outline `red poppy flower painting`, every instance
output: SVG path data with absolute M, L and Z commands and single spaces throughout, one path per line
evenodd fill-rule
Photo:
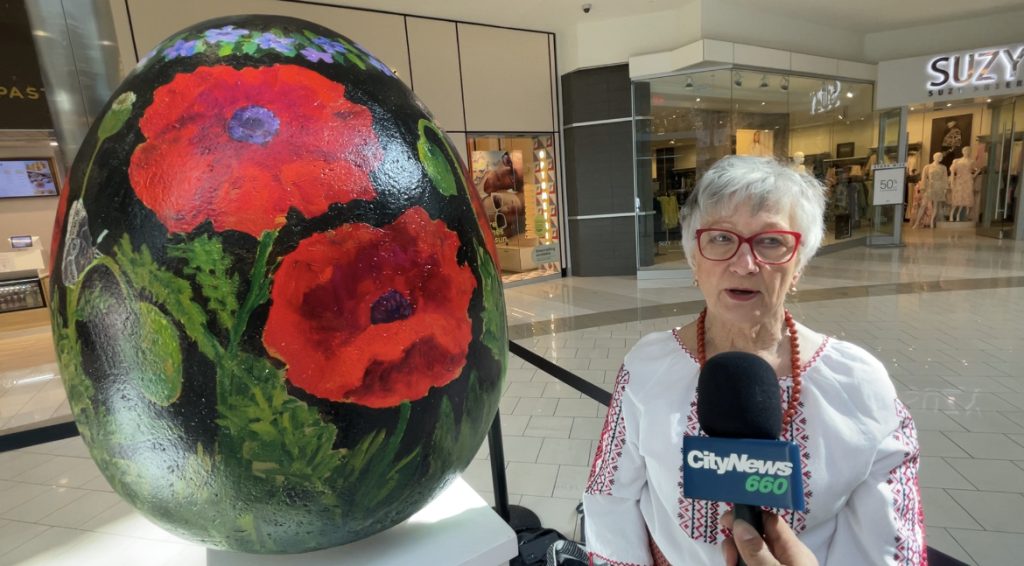
M 374 408 L 389 407 L 424 397 L 431 387 L 441 387 L 460 375 L 472 336 L 468 305 L 477 283 L 469 266 L 457 264 L 458 237 L 439 220 L 433 221 L 421 207 L 408 210 L 392 224 L 379 229 L 365 224 L 347 224 L 331 232 L 316 234 L 301 242 L 296 250 L 282 260 L 271 292 L 272 304 L 263 336 L 267 350 L 287 364 L 287 379 L 298 387 L 321 398 L 355 403 Z
M 291 206 L 310 218 L 325 213 L 331 203 L 343 203 L 356 199 L 372 200 L 376 195 L 368 174 L 382 160 L 369 109 L 345 99 L 345 87 L 307 68 L 291 65 L 236 69 L 220 64 L 177 75 L 171 82 L 157 89 L 139 124 L 146 141 L 137 147 L 130 161 L 129 179 L 138 197 L 171 232 L 188 232 L 209 219 L 217 231 L 238 230 L 258 237 L 263 231 L 281 227 Z

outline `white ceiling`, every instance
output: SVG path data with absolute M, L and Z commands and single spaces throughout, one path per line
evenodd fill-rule
M 965 17 L 980 16 L 1024 9 L 1024 0 L 728 0 L 738 6 L 756 8 L 821 24 L 834 26 L 843 29 L 865 33 L 897 29 L 957 20 Z
M 578 23 L 619 18 L 633 15 L 671 10 L 699 0 L 587 0 L 593 6 L 589 15 L 582 12 L 583 0 L 325 0 L 333 4 L 503 26 L 556 32 Z M 1024 9 L 1024 0 L 712 0 L 774 13 L 779 15 L 863 33 L 897 29 Z
M 558 32 L 570 26 L 589 20 L 595 21 L 639 14 L 671 10 L 698 0 L 587 0 L 593 6 L 589 15 L 582 12 L 583 0 L 319 0 L 342 6 L 355 7 L 501 26 L 526 29 Z

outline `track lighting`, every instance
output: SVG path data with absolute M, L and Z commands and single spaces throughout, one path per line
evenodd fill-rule
M 694 87 L 694 83 L 692 77 L 687 76 L 685 86 L 686 89 L 691 89 Z
M 760 81 L 759 86 L 759 88 L 766 88 L 768 87 L 768 83 L 767 76 L 763 74 Z
M 742 87 L 743 82 L 742 81 L 742 74 L 737 71 L 733 73 L 733 84 L 738 87 Z
M 781 79 L 780 84 L 780 89 L 783 91 L 788 91 L 789 89 L 789 77 L 785 76 Z

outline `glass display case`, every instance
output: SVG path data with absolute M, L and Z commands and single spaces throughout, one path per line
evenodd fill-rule
M 0 313 L 9 312 L 46 307 L 43 291 L 42 282 L 38 277 L 31 276 L 0 280 Z

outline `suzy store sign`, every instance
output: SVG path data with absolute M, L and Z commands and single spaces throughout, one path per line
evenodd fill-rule
M 994 48 L 937 56 L 929 61 L 927 67 L 927 92 L 929 97 L 938 97 L 976 92 L 995 91 L 1024 87 L 1024 76 L 1021 65 L 1024 60 L 1024 44 L 1003 48 Z

